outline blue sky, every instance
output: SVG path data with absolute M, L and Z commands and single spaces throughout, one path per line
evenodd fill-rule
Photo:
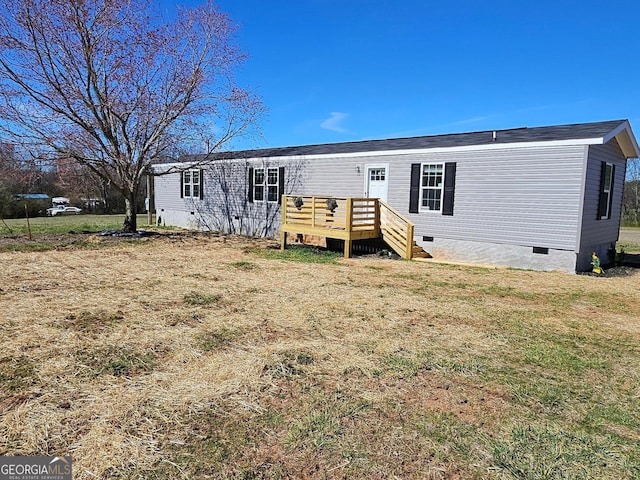
M 640 137 L 640 75 L 638 70 L 640 1 L 634 0 L 439 0 L 218 0 L 220 6 L 239 27 L 238 42 L 250 58 L 238 73 L 240 83 L 258 92 L 269 111 L 261 123 L 262 139 L 235 145 L 236 149 L 350 141 L 629 118 Z M 200 3 L 194 0 L 179 2 L 187 5 Z

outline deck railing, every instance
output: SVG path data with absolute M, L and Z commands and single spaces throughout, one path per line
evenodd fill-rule
M 282 200 L 282 249 L 286 248 L 286 232 L 316 235 L 345 240 L 345 257 L 351 256 L 352 240 L 382 237 L 385 242 L 404 259 L 412 259 L 414 225 L 387 204 L 376 198 L 363 198 L 299 195 L 283 195 Z
M 347 232 L 379 230 L 379 212 L 376 200 L 369 198 L 350 198 L 325 196 L 285 195 L 282 200 L 282 225 L 292 226 L 296 225 L 302 227 L 299 233 L 304 233 L 307 228 L 317 229 L 315 228 L 339 230 Z
M 399 213 L 387 204 L 381 200 L 378 200 L 380 215 L 380 227 L 383 240 L 395 251 L 403 258 L 408 259 L 412 258 L 414 242 L 413 238 L 414 234 L 414 224 L 406 219 Z

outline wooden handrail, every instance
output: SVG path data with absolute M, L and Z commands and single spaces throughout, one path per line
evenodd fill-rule
M 379 199 L 380 213 L 380 227 L 383 239 L 388 244 L 403 258 L 407 259 L 411 259 L 413 254 L 413 242 L 414 224 L 407 219 L 394 209 L 383 201 Z
M 383 207 L 386 210 L 392 213 L 397 217 L 401 218 L 404 222 L 411 223 L 403 217 L 404 216 L 392 207 L 382 200 L 378 199 L 378 202 L 382 208 Z

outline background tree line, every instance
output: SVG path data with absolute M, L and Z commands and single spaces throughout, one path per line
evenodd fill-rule
M 623 226 L 640 226 L 640 159 L 632 159 L 627 162 L 627 174 L 625 184 L 623 199 Z
M 23 218 L 27 213 L 31 216 L 44 215 L 47 208 L 51 207 L 51 198 L 60 196 L 69 198 L 72 205 L 78 206 L 88 213 L 124 213 L 124 200 L 115 188 L 85 167 L 71 160 L 58 159 L 55 163 L 44 162 L 30 156 L 9 143 L 0 143 L 0 217 L 5 218 Z M 46 194 L 49 198 L 40 200 L 25 198 L 25 194 Z M 144 207 L 144 192 L 140 191 L 138 203 Z

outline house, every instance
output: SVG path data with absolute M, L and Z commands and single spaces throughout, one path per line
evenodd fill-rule
M 25 194 L 14 194 L 14 199 L 20 201 L 45 201 L 45 202 L 49 200 L 49 196 L 47 194 L 41 193 L 29 193 Z
M 193 156 L 186 162 L 155 165 L 155 203 L 157 219 L 162 224 L 251 235 L 275 236 L 280 228 L 281 196 L 290 194 L 380 198 L 413 224 L 413 240 L 437 259 L 541 270 L 584 271 L 590 269 L 591 253 L 595 251 L 604 263 L 610 260 L 619 232 L 626 160 L 640 156 L 639 146 L 627 120 L 602 122 L 340 143 L 286 147 L 222 153 L 206 166 Z
M 32 216 L 43 215 L 47 208 L 50 196 L 44 193 L 21 193 L 13 195 L 13 201 L 9 203 L 7 212 L 10 217 L 20 217 L 25 215 Z

